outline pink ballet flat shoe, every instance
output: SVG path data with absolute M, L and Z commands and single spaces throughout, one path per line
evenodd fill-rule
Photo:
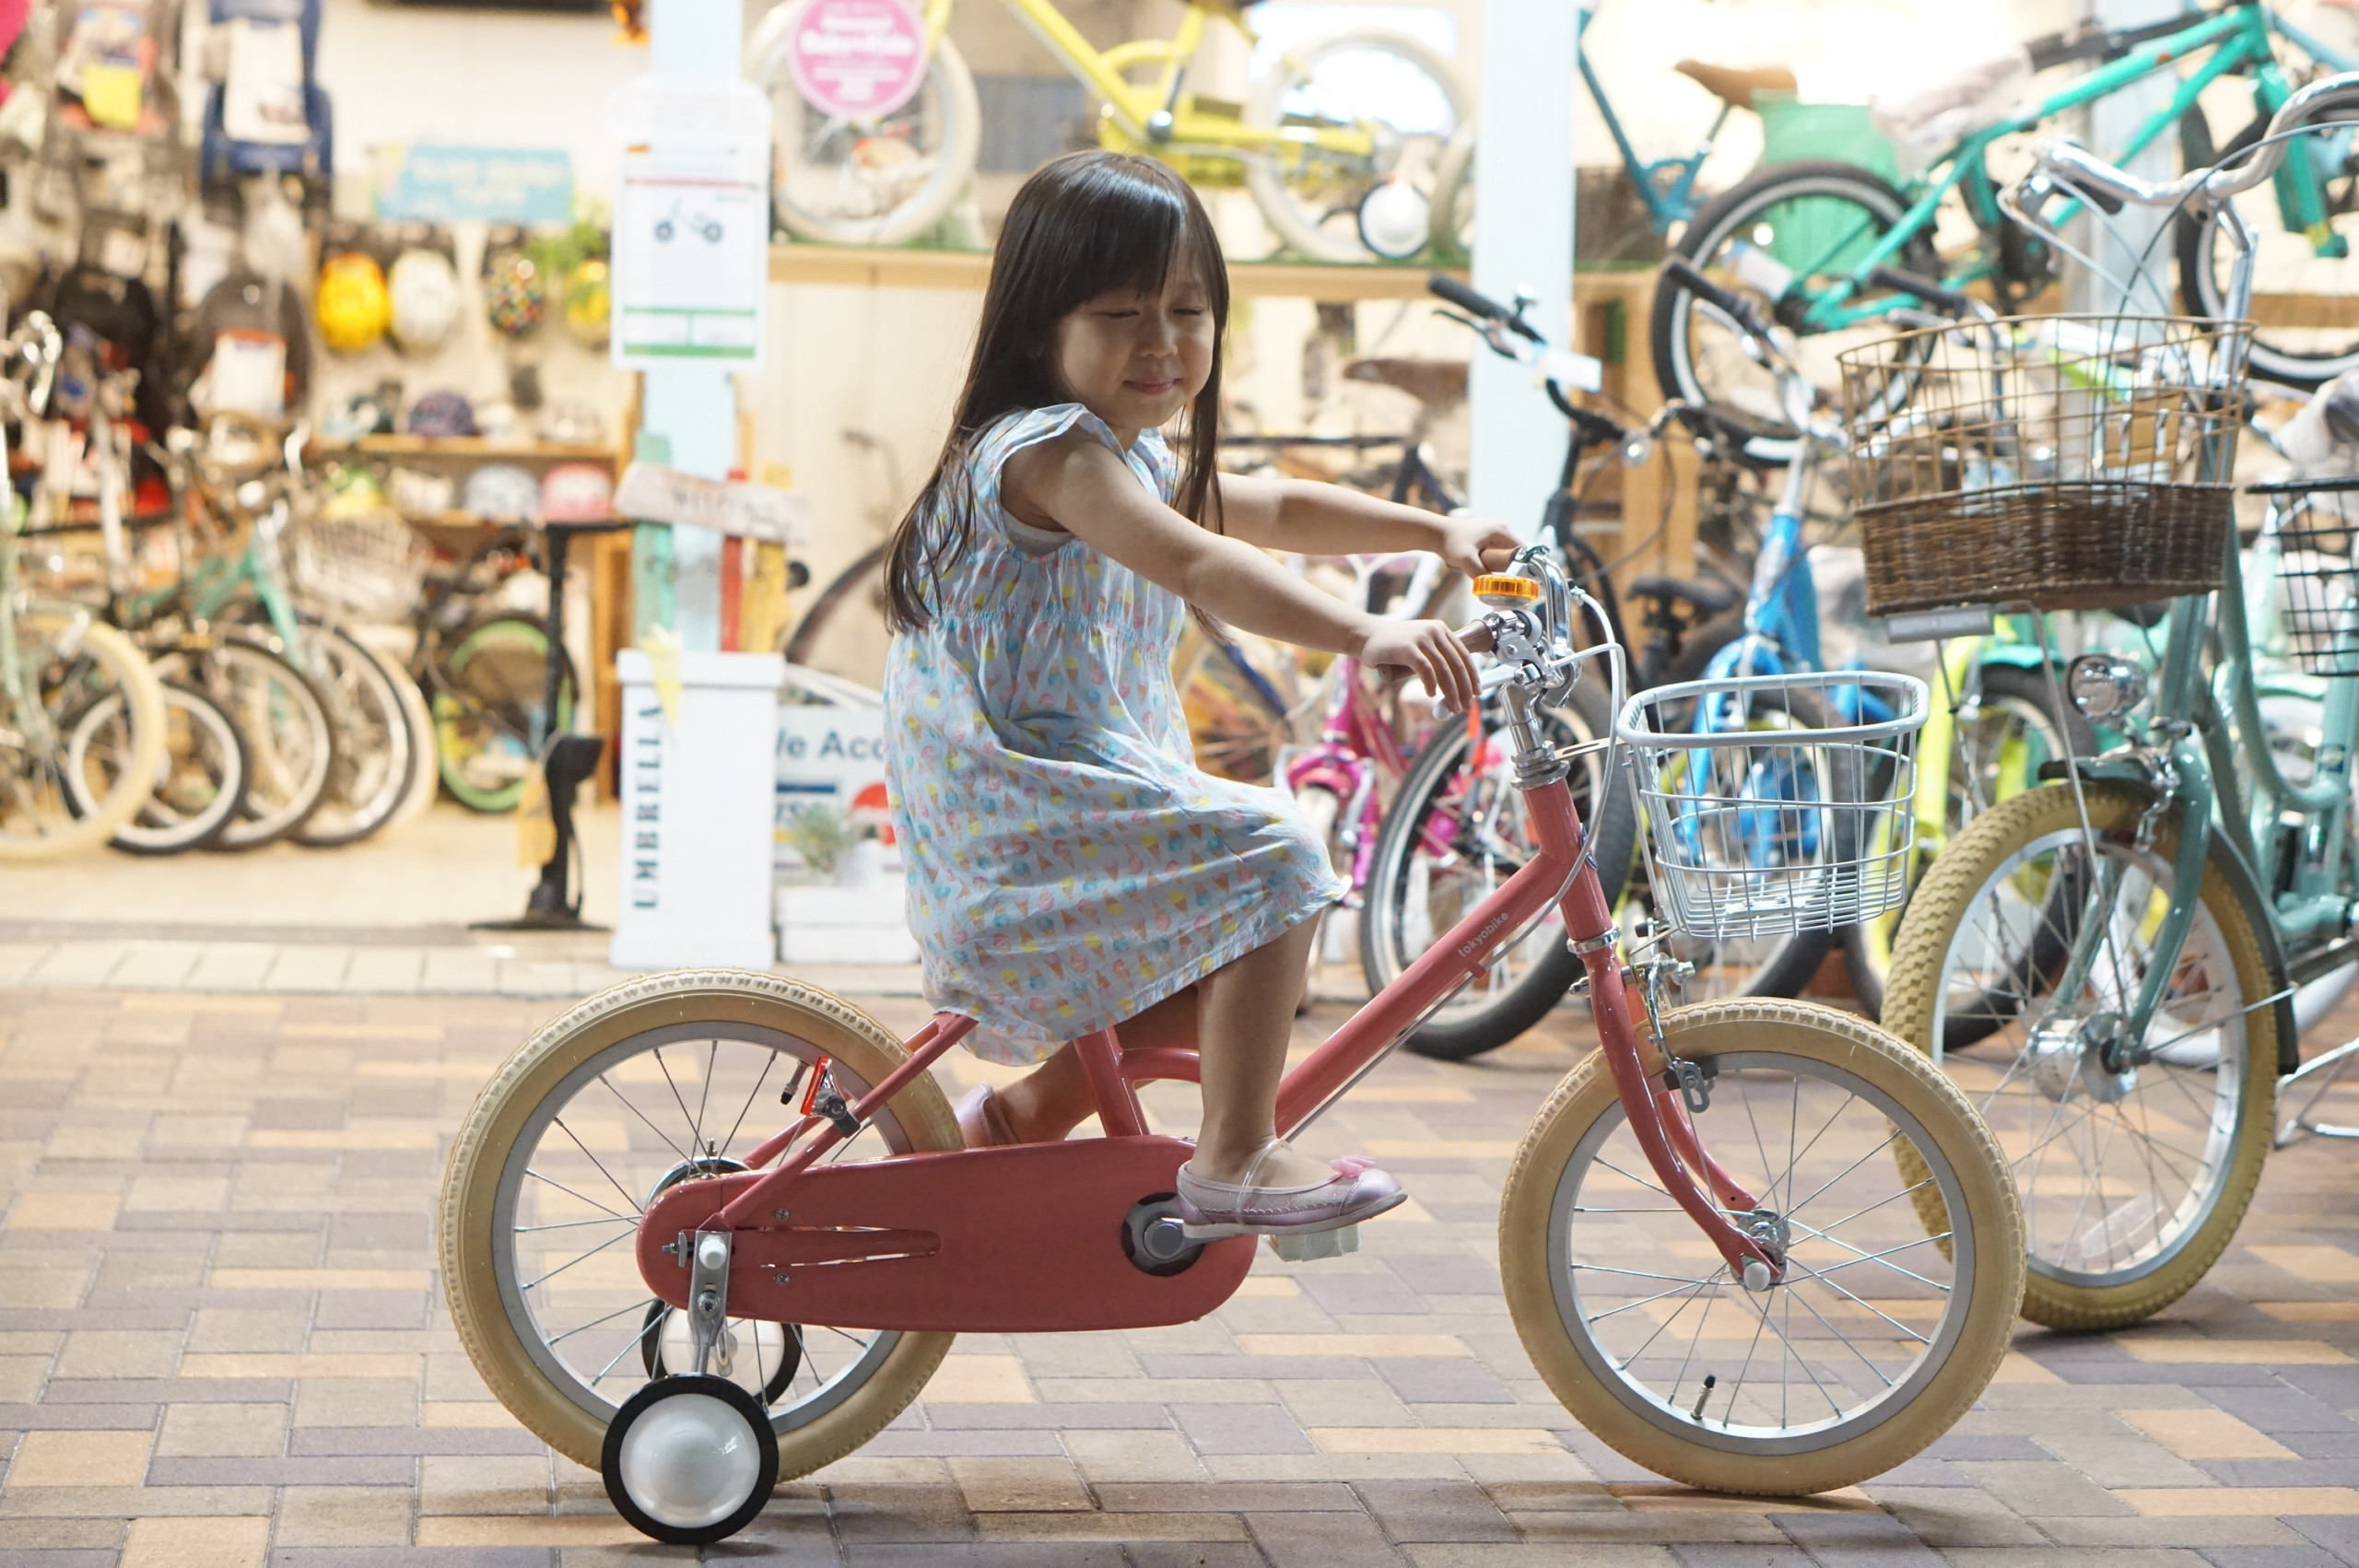
M 1333 1162 L 1334 1176 L 1323 1182 L 1294 1187 L 1259 1187 L 1252 1182 L 1261 1165 L 1280 1142 L 1273 1139 L 1258 1151 L 1239 1184 L 1212 1181 L 1194 1174 L 1192 1164 L 1180 1167 L 1177 1179 L 1177 1206 L 1188 1240 L 1212 1240 L 1234 1236 L 1304 1235 L 1340 1229 L 1383 1213 L 1405 1201 L 1406 1194 L 1395 1177 L 1358 1158 Z
M 965 1149 L 976 1149 L 1012 1146 L 1018 1142 L 1004 1107 L 989 1084 L 978 1086 L 957 1103 L 954 1112 Z

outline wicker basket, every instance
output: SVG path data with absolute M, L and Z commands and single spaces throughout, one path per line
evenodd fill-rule
M 2218 589 L 2232 522 L 2233 486 L 2212 477 L 2225 473 L 2241 399 L 2248 325 L 2150 316 L 2030 318 L 1932 328 L 1842 355 L 1855 511 L 1864 559 L 1869 613 L 1879 615 L 1975 603 L 2058 610 L 2112 608 Z M 1892 415 L 1894 364 L 1915 366 L 1907 407 Z
M 383 510 L 306 519 L 292 529 L 288 556 L 290 579 L 299 593 L 335 615 L 368 621 L 402 622 L 416 610 L 430 551 L 398 513 Z

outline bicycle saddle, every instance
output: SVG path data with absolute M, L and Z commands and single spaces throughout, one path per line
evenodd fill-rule
M 1348 362 L 1343 372 L 1346 379 L 1388 386 L 1404 392 L 1430 410 L 1446 410 L 1467 397 L 1468 366 L 1464 361 L 1396 357 L 1361 357 Z
M 1746 68 L 1717 65 L 1693 60 L 1682 60 L 1672 67 L 1680 74 L 1684 75 L 1731 107 L 1755 110 L 1756 94 L 1764 92 L 1792 94 L 1797 90 L 1797 80 L 1791 69 L 1775 65 Z

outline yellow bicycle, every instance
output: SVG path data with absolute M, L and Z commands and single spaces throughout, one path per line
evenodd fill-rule
M 1245 185 L 1283 250 L 1309 259 L 1344 263 L 1409 257 L 1433 244 L 1433 201 L 1454 147 L 1472 146 L 1467 98 L 1448 59 L 1418 39 L 1387 29 L 1351 29 L 1281 51 L 1252 76 L 1242 103 L 1205 96 L 1191 80 L 1210 22 L 1219 19 L 1263 53 L 1245 13 L 1252 0 L 1191 0 L 1173 36 L 1097 49 L 1050 0 L 1004 0 L 1031 31 L 1099 101 L 1097 145 L 1161 158 L 1201 186 Z M 867 121 L 827 112 L 805 100 L 788 68 L 800 24 L 818 0 L 785 0 L 764 19 L 747 48 L 748 71 L 771 99 L 775 123 L 773 200 L 779 221 L 798 239 L 887 245 L 919 239 L 941 223 L 969 183 L 980 146 L 981 113 L 973 78 L 946 32 L 954 0 L 922 0 L 930 66 L 916 94 L 889 113 Z

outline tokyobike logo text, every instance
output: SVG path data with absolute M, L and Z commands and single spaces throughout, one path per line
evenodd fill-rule
M 1510 917 L 1504 913 L 1496 917 L 1456 950 L 1461 958 L 1471 957 L 1478 952 L 1487 950 L 1491 940 L 1508 920 Z

